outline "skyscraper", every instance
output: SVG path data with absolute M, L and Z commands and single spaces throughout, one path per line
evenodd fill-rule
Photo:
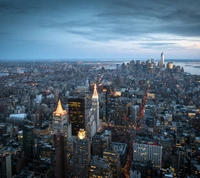
M 85 100 L 86 99 L 82 98 L 71 97 L 71 99 L 70 97 L 68 101 L 69 107 L 69 119 L 71 123 L 72 127 L 72 135 L 77 135 L 79 130 L 81 129 L 85 129 Z
M 60 131 L 58 131 L 54 133 L 54 140 L 56 151 L 56 177 L 59 178 L 63 178 L 67 177 L 67 149 L 66 138 L 62 132 Z
M 135 127 L 137 124 L 137 118 L 139 114 L 139 105 L 132 105 L 131 111 L 132 121 L 132 122 L 134 125 Z
M 112 176 L 110 164 L 108 161 L 103 158 L 98 158 L 100 157 L 97 156 L 93 157 L 93 158 L 90 163 L 89 174 L 89 178 L 100 177 L 112 178 Z
M 94 86 L 94 90 L 92 98 L 92 110 L 94 115 L 94 119 L 96 123 L 96 129 L 98 130 L 100 126 L 99 113 L 99 101 L 97 89 L 96 84 Z
M 52 134 L 57 133 L 59 131 L 61 131 L 64 135 L 66 139 L 70 137 L 71 137 L 71 125 L 69 121 L 69 116 L 67 111 L 62 108 L 62 105 L 60 100 L 59 99 L 57 107 L 55 112 L 53 112 L 53 119 L 52 130 Z
M 88 171 L 90 160 L 91 155 L 90 154 L 90 143 L 88 139 L 86 138 L 86 134 L 84 130 L 85 129 L 80 129 L 78 133 L 78 137 L 77 138 L 73 143 L 73 163 L 72 167 L 73 177 L 76 178 L 87 178 L 88 176 Z
M 53 125 L 52 129 L 53 133 L 59 130 L 63 132 L 64 132 L 63 129 L 64 122 L 65 124 L 67 121 L 67 111 L 65 110 L 63 110 L 60 99 L 58 102 L 57 108 L 55 112 L 53 112 Z
M 164 53 L 162 51 L 161 56 L 161 65 L 163 68 L 164 64 Z
M 120 158 L 118 152 L 114 150 L 112 146 L 111 145 L 107 147 L 103 153 L 103 158 L 109 162 L 110 164 L 113 177 L 114 178 L 119 178 L 121 175 L 121 171 Z
M 23 149 L 25 154 L 25 158 L 27 162 L 32 162 L 34 158 L 34 143 L 35 139 L 34 128 L 33 126 L 25 125 L 23 127 Z
M 0 154 L 0 177 L 3 178 L 12 178 L 12 168 L 11 159 L 11 155 L 9 154 Z

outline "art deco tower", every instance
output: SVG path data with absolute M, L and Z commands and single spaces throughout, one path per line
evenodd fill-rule
M 57 108 L 55 112 L 53 112 L 53 124 L 52 129 L 53 133 L 54 133 L 59 130 L 64 133 L 65 132 L 63 128 L 63 126 L 67 121 L 67 116 L 68 118 L 67 111 L 65 110 L 63 110 L 60 99 L 58 102 Z
M 97 89 L 96 84 L 94 86 L 94 90 L 92 98 L 92 108 L 94 115 L 94 119 L 96 123 L 96 129 L 98 130 L 100 126 L 99 115 L 99 101 Z

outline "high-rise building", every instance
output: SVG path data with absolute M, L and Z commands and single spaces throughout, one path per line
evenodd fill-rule
M 127 155 L 127 151 L 128 153 L 127 148 L 127 144 L 125 143 L 116 142 L 112 142 L 111 144 L 113 149 L 118 152 L 120 159 L 121 167 L 124 167 L 126 165 Z
M 71 123 L 72 127 L 72 135 L 78 136 L 77 135 L 79 130 L 81 129 L 85 129 L 85 100 L 86 99 L 82 98 L 71 97 L 71 99 L 70 97 L 68 101 L 69 109 L 69 119 Z
M 104 121 L 108 121 L 108 95 L 110 92 L 110 84 L 111 84 L 107 79 L 103 79 L 103 80 L 101 84 L 103 88 L 101 95 L 101 108 L 102 112 L 101 110 L 102 120 Z
M 12 169 L 11 160 L 11 156 L 10 154 L 6 155 L 2 155 L 4 154 L 0 155 L 0 177 L 3 178 L 12 178 Z
M 88 176 L 88 172 L 90 160 L 91 155 L 90 154 L 90 143 L 88 139 L 86 138 L 86 134 L 84 130 L 82 129 L 80 129 L 78 133 L 78 135 L 77 139 L 73 142 L 73 158 L 72 169 L 73 177 L 76 178 L 87 178 Z
M 156 168 L 160 168 L 162 163 L 162 146 L 159 145 L 151 142 L 149 143 L 134 143 L 133 146 L 134 151 L 133 153 L 133 157 L 134 161 L 140 161 L 142 163 L 147 164 L 147 163 L 149 160 L 153 162 L 153 166 Z
M 161 56 L 161 65 L 163 68 L 164 64 L 164 53 L 162 51 Z
M 92 139 L 92 143 L 91 147 L 92 151 L 92 155 L 99 155 L 97 156 L 102 157 L 103 147 L 102 148 L 103 142 L 103 141 L 101 137 L 101 134 L 97 132 L 93 137 Z
M 94 90 L 92 98 L 92 110 L 94 115 L 94 119 L 96 123 L 96 129 L 98 130 L 100 126 L 99 113 L 99 99 L 97 90 L 96 83 L 94 86 Z
M 105 149 L 110 145 L 112 140 L 111 131 L 107 130 L 106 130 L 102 133 L 97 132 L 93 137 L 92 140 L 92 155 L 97 155 L 101 157 L 102 157 L 102 154 Z
M 58 102 L 57 108 L 55 112 L 53 112 L 53 122 L 52 129 L 53 133 L 58 131 L 59 130 L 64 133 L 64 124 L 67 123 L 68 119 L 66 118 L 68 117 L 67 112 L 66 110 L 63 110 L 60 99 Z
M 109 162 L 110 164 L 113 177 L 114 178 L 119 178 L 121 175 L 121 171 L 120 158 L 118 152 L 114 150 L 114 149 L 111 145 L 107 147 L 103 153 L 103 158 Z
M 96 156 L 95 157 L 94 156 L 90 162 L 89 174 L 89 178 L 92 178 L 97 177 L 95 178 L 101 177 L 112 178 L 112 176 L 110 164 L 108 161 L 103 158 L 98 158 L 100 157 Z
M 65 135 L 60 131 L 58 131 L 54 133 L 54 140 L 56 155 L 56 177 L 59 178 L 63 178 L 67 177 L 67 147 L 66 140 L 67 142 Z
M 139 105 L 133 105 L 131 109 L 132 122 L 134 125 L 135 127 L 137 124 L 137 120 L 139 113 Z
M 23 148 L 25 155 L 25 160 L 28 162 L 32 162 L 34 158 L 35 154 L 34 152 L 35 140 L 34 128 L 33 126 L 25 125 L 23 127 Z

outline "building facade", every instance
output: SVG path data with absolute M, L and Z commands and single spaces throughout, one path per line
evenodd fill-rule
M 134 143 L 133 146 L 133 160 L 136 161 L 141 161 L 139 162 L 146 164 L 150 159 L 153 163 L 153 166 L 157 168 L 160 168 L 162 165 L 162 146 L 153 144 L 151 143 Z
M 90 143 L 88 139 L 86 138 L 86 134 L 84 130 L 82 129 L 80 129 L 78 133 L 78 137 L 77 138 L 73 143 L 73 158 L 72 169 L 73 177 L 76 178 L 84 178 L 88 177 L 88 172 L 90 160 L 91 155 L 90 154 Z
M 64 124 L 67 123 L 68 118 L 67 111 L 65 110 L 63 110 L 62 105 L 60 99 L 58 102 L 57 108 L 55 112 L 53 112 L 53 119 L 52 132 L 54 133 L 58 131 L 59 130 L 63 132 L 63 133 L 67 131 L 64 131 Z
M 77 136 L 79 129 L 85 129 L 85 100 L 84 98 L 80 98 L 72 97 L 68 99 L 69 111 L 69 119 L 71 123 L 72 129 L 72 135 Z

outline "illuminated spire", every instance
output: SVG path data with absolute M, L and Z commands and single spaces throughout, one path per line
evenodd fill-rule
M 80 129 L 78 133 L 78 138 L 81 139 L 85 139 L 86 135 L 85 131 L 83 130 L 85 129 Z
M 98 94 L 96 84 L 94 86 L 94 90 L 93 94 L 92 99 L 98 99 Z
M 61 104 L 61 102 L 59 99 L 56 111 L 53 113 L 53 115 L 58 116 L 65 115 L 67 113 L 65 109 L 64 111 Z

